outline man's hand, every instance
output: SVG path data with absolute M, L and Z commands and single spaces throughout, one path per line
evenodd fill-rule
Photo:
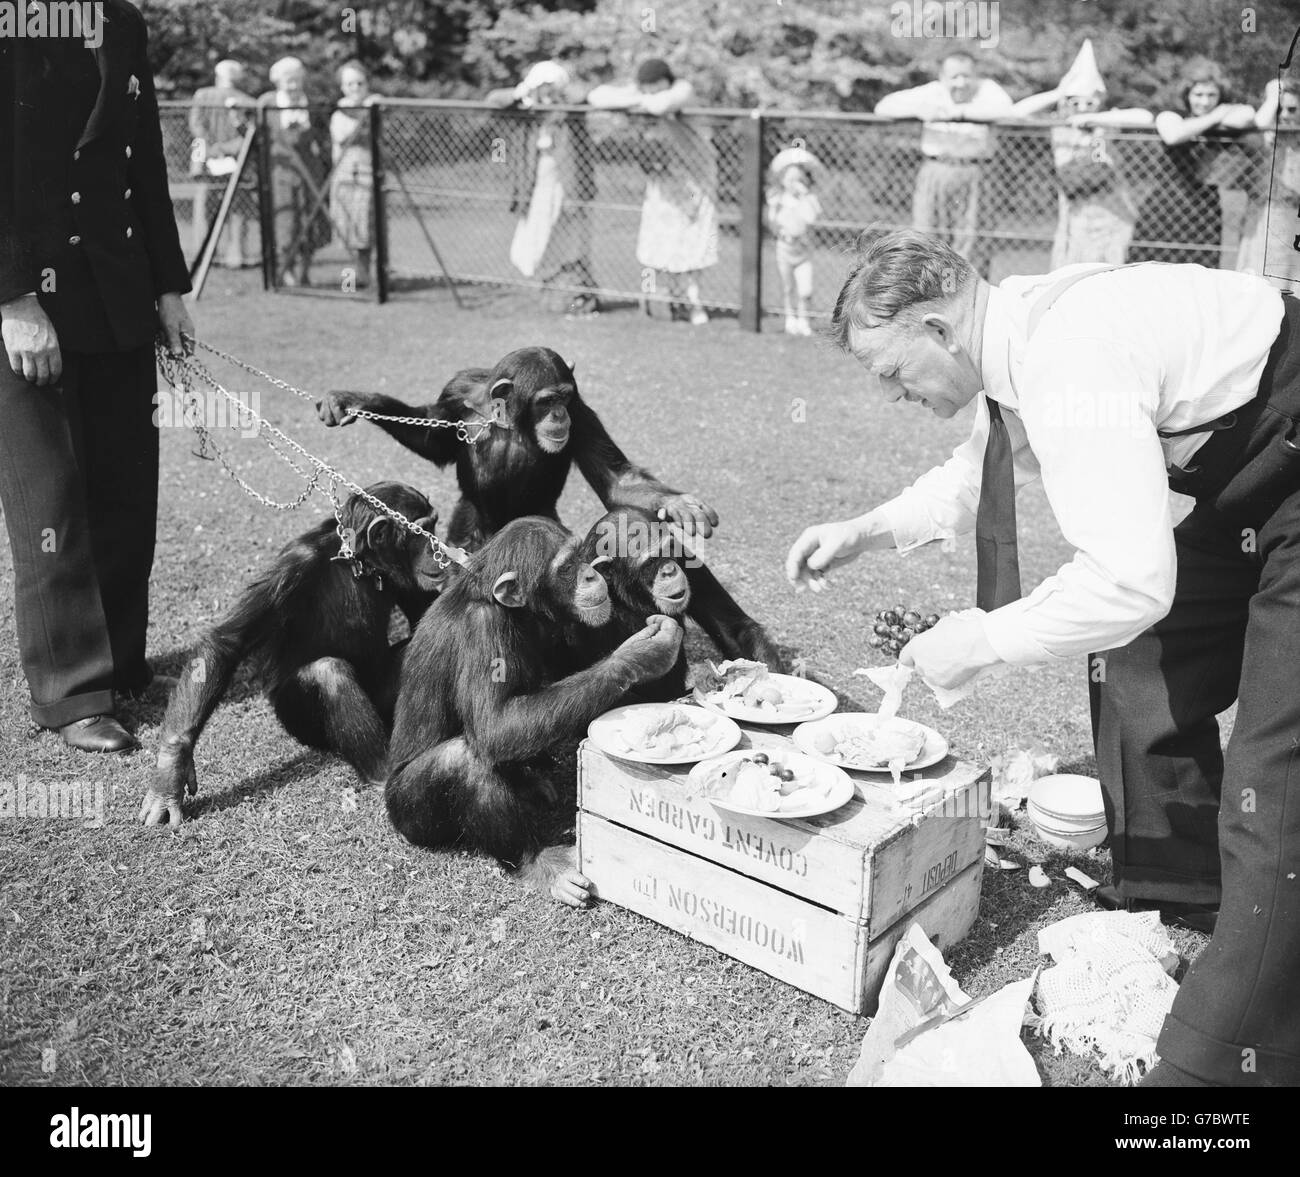
M 718 525 L 719 519 L 717 512 L 694 495 L 678 494 L 663 500 L 658 511 L 658 518 L 676 524 L 688 535 L 698 534 L 705 538 L 711 537 L 713 527 Z
M 867 548 L 875 533 L 869 523 L 870 515 L 862 518 L 816 525 L 805 530 L 792 545 L 787 557 L 785 569 L 788 580 L 800 592 L 804 586 L 820 593 L 828 581 L 824 573 L 851 562 Z
M 57 383 L 62 374 L 62 359 L 56 331 L 34 292 L 0 305 L 0 330 L 10 366 L 15 373 L 39 387 Z
M 962 686 L 980 671 L 1000 661 L 987 639 L 981 617 L 947 616 L 933 627 L 909 641 L 899 654 L 899 664 L 916 669 L 926 683 L 933 687 L 956 689 Z
M 174 358 L 193 354 L 193 342 L 195 335 L 195 329 L 183 299 L 179 293 L 171 292 L 160 295 L 157 303 L 158 317 L 165 340 L 168 354 Z

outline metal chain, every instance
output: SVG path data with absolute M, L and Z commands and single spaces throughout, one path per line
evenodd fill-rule
M 161 344 L 155 347 L 159 368 L 172 387 L 180 390 L 183 403 L 191 403 L 199 410 L 203 409 L 191 384 L 196 377 L 238 407 L 240 413 L 258 424 L 258 435 L 273 452 L 308 482 L 304 491 L 290 503 L 277 503 L 248 484 L 229 463 L 202 421 L 200 411 L 190 423 L 200 438 L 201 448 L 212 448 L 227 473 L 250 497 L 276 510 L 292 510 L 302 505 L 326 475 L 329 480 L 327 493 L 333 503 L 341 541 L 351 550 L 342 532 L 341 509 L 334 491 L 335 484 L 341 485 L 408 532 L 420 536 L 429 542 L 437 566 L 444 570 L 452 563 L 464 565 L 469 557 L 463 549 L 449 546 L 328 465 L 247 406 L 216 380 L 203 364 L 192 356 L 172 357 Z M 307 461 L 314 468 L 310 476 L 268 437 L 263 436 L 264 432 L 272 435 Z M 268 377 L 274 383 L 293 391 L 288 385 Z
M 458 439 L 468 444 L 473 444 L 495 424 L 506 424 L 493 417 L 484 417 L 479 413 L 477 421 L 471 422 L 432 419 L 425 417 L 403 416 L 376 413 L 369 410 L 352 408 L 345 419 L 362 418 L 373 421 L 384 421 L 435 428 L 454 428 Z M 195 345 L 278 388 L 315 404 L 316 396 L 275 377 L 236 357 L 204 341 L 194 340 Z M 478 426 L 472 436 L 469 432 L 470 425 Z

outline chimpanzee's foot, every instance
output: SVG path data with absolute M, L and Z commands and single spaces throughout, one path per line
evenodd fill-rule
M 563 904 L 575 907 L 586 907 L 592 897 L 592 883 L 576 869 L 576 850 L 572 847 L 555 846 L 544 849 L 533 859 L 523 865 L 519 872 L 519 878 L 528 886 L 540 893 L 545 893 Z

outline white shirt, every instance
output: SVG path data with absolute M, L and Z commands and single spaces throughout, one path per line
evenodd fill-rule
M 986 636 L 1000 660 L 1018 665 L 1060 659 L 1125 645 L 1170 610 L 1175 588 L 1176 558 L 1172 530 L 1190 508 L 1191 500 L 1169 491 L 1166 465 L 1186 466 L 1210 432 L 1163 440 L 1156 434 L 1206 424 L 1252 400 L 1283 317 L 1282 295 L 1261 278 L 1191 265 L 1144 264 L 1092 275 L 1061 295 L 1026 343 L 1027 320 L 1037 298 L 1062 275 L 1091 268 L 1073 265 L 1050 275 L 1011 278 L 989 292 L 981 360 L 984 392 L 1000 403 L 1013 448 L 1017 489 L 1041 476 L 1047 498 L 1065 539 L 1077 550 L 1073 559 L 1026 597 L 984 616 Z M 988 409 L 980 395 L 972 435 L 953 455 L 880 509 L 900 551 L 970 531 L 975 524 L 988 428 Z
M 937 81 L 887 95 L 875 107 L 875 114 L 896 118 L 916 118 L 926 121 L 921 133 L 920 149 L 928 157 L 947 157 L 976 160 L 990 159 L 996 147 L 992 130 L 986 123 L 937 121 L 962 116 L 982 119 L 1010 115 L 1013 111 L 1014 102 L 1002 87 L 990 79 L 980 79 L 971 102 L 959 105 L 954 103 L 946 86 Z

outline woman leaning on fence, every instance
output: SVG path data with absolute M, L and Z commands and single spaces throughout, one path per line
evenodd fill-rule
M 1013 112 L 1024 117 L 1050 110 L 1070 124 L 1052 128 L 1051 141 L 1058 186 L 1059 219 L 1053 243 L 1050 270 L 1086 261 L 1122 265 L 1126 260 L 1138 212 L 1128 185 L 1116 166 L 1109 141 L 1115 129 L 1149 127 L 1154 120 L 1150 112 L 1140 108 L 1103 111 L 1107 89 L 1098 69 L 1091 42 L 1086 39 L 1074 62 L 1057 88 L 1017 101 Z
M 569 72 L 556 61 L 543 61 L 532 66 L 519 86 L 491 91 L 486 100 L 495 106 L 536 111 L 532 119 L 512 122 L 515 144 L 510 156 L 513 167 L 510 208 L 518 217 L 510 249 L 510 262 L 524 276 L 569 289 L 574 295 L 567 308 L 569 315 L 592 314 L 599 310 L 591 264 L 590 203 L 595 195 L 593 148 L 583 115 L 549 108 L 573 99 Z
M 266 123 L 270 137 L 271 180 L 277 280 L 289 286 L 310 284 L 310 266 L 314 253 L 329 240 L 331 226 L 326 187 L 328 171 L 329 132 L 320 113 L 310 108 L 305 88 L 305 68 L 299 59 L 289 56 L 275 61 L 269 72 L 275 89 L 262 95 L 258 101 L 267 110 Z
M 1155 119 L 1155 127 L 1166 148 L 1168 177 L 1156 180 L 1144 201 L 1133 236 L 1137 244 L 1130 250 L 1130 260 L 1195 263 L 1218 269 L 1222 250 L 1222 216 L 1220 187 L 1237 187 L 1253 168 L 1253 159 L 1240 137 L 1254 128 L 1255 111 L 1250 106 L 1230 102 L 1226 76 L 1217 64 L 1199 58 L 1184 68 L 1180 91 L 1184 113 L 1163 110 Z
M 647 175 L 636 253 L 639 265 L 666 276 L 674 319 L 687 319 L 696 326 L 709 322 L 702 302 L 699 283 L 701 271 L 718 263 L 717 155 L 708 126 L 676 116 L 695 99 L 692 84 L 675 78 L 669 66 L 659 58 L 642 61 L 632 85 L 599 85 L 586 99 L 592 107 L 644 113 L 659 116 L 645 130 L 641 161 Z
M 376 101 L 369 93 L 368 78 L 363 68 L 357 61 L 349 61 L 339 68 L 338 75 L 341 97 L 329 123 L 333 167 L 330 184 L 330 205 L 335 231 L 342 245 L 353 255 L 356 269 L 356 288 L 365 288 L 369 282 L 371 259 L 371 230 L 373 195 L 373 177 L 368 109 Z

